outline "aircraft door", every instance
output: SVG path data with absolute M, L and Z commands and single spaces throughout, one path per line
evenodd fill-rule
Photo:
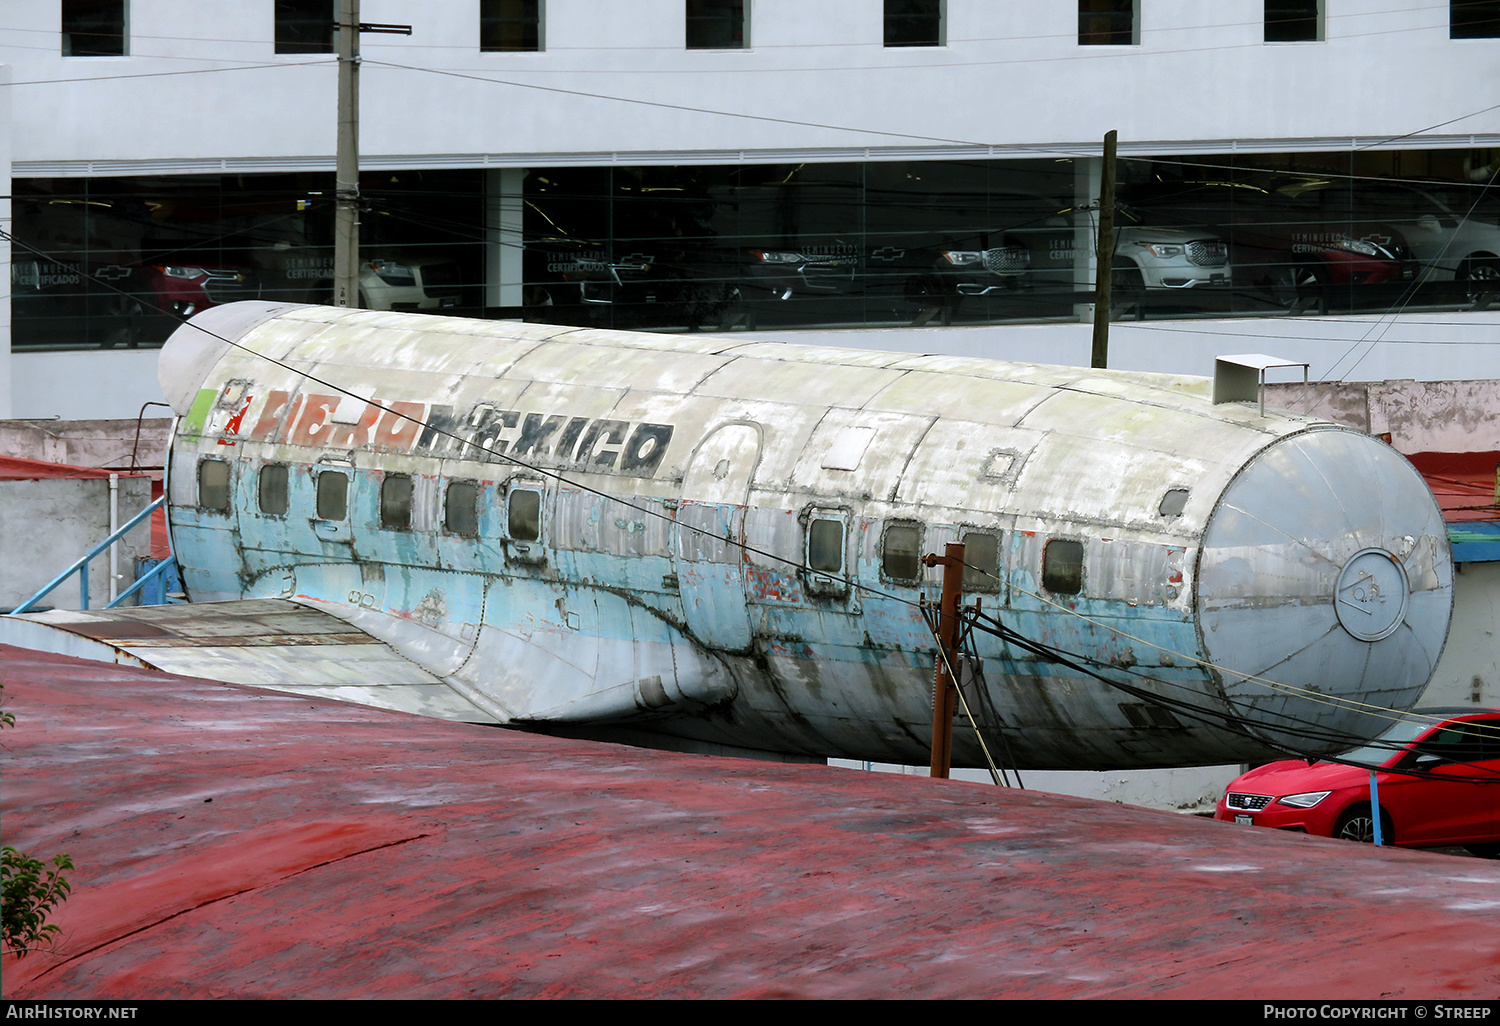
M 693 455 L 684 478 L 682 497 L 677 513 L 676 541 L 677 573 L 686 622 L 694 637 L 709 647 L 731 650 L 747 648 L 752 638 L 745 594 L 744 516 L 753 477 L 760 458 L 761 438 L 758 425 L 740 423 L 721 426 L 704 439 Z

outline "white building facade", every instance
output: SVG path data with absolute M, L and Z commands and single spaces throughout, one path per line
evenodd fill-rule
M 1465 0 L 877 0 L 362 0 L 362 23 L 410 26 L 410 35 L 361 32 L 362 295 L 366 305 L 670 330 L 753 330 L 765 335 L 1067 362 L 1087 360 L 1104 133 L 1118 131 L 1120 200 L 1114 365 L 1208 373 L 1213 352 L 1265 350 L 1312 362 L 1315 376 L 1464 378 L 1496 376 L 1489 276 L 1500 275 L 1500 201 L 1490 185 L 1500 161 L 1500 109 L 1484 86 L 1500 78 L 1500 3 Z M 335 0 L 0 0 L 0 161 L 11 177 L 3 223 L 10 252 L 9 344 L 0 346 L 0 416 L 130 416 L 155 394 L 153 345 L 196 308 L 249 295 L 317 302 L 329 287 L 336 111 Z

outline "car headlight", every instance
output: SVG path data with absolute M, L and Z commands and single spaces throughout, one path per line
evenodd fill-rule
M 803 262 L 802 254 L 792 251 L 752 251 L 752 255 L 764 263 L 792 264 Z
M 376 260 L 370 262 L 368 266 L 386 284 L 396 286 L 413 286 L 416 282 L 414 269 L 408 265 L 390 260 Z
M 206 276 L 206 270 L 196 267 L 169 265 L 165 265 L 160 268 L 165 276 L 181 279 L 194 279 Z
M 1315 806 L 1330 795 L 1332 791 L 1317 791 L 1285 796 L 1277 799 L 1277 804 L 1287 805 L 1298 808 L 1310 808 Z
M 1138 244 L 1158 258 L 1173 258 L 1181 256 L 1184 250 L 1183 246 L 1179 244 L 1143 243 Z
M 1373 257 L 1380 254 L 1380 249 L 1375 244 L 1363 240 L 1343 239 L 1336 244 L 1338 248 L 1361 255 Z
M 983 262 L 983 253 L 979 251 L 945 251 L 941 254 L 947 262 L 957 267 L 980 266 Z

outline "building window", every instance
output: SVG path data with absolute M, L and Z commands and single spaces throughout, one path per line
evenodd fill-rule
M 335 0 L 275 0 L 275 54 L 329 54 L 334 52 L 334 26 L 337 19 Z
M 62 55 L 77 57 L 106 56 L 123 56 L 127 54 L 126 13 L 126 0 L 62 0 L 61 7 L 62 41 Z
M 228 514 L 231 503 L 229 464 L 223 460 L 205 459 L 200 462 L 198 468 L 198 505 L 202 510 Z
M 1450 39 L 1481 38 L 1500 38 L 1500 0 L 1450 0 Z
M 399 474 L 385 475 L 382 483 L 380 497 L 380 521 L 382 529 L 391 530 L 410 530 L 412 519 L 413 482 L 409 475 Z
M 480 0 L 480 49 L 484 52 L 525 52 L 542 50 L 542 0 Z
M 943 12 L 944 0 L 884 0 L 884 46 L 889 47 L 926 46 L 943 46 Z
M 324 471 L 317 474 L 316 487 L 316 514 L 319 519 L 336 521 L 346 519 L 347 513 L 348 475 L 338 471 Z
M 686 0 L 686 45 L 688 49 L 728 49 L 745 48 L 748 38 L 745 0 Z
M 455 481 L 449 484 L 446 493 L 444 528 L 448 533 L 469 537 L 478 537 L 478 505 L 479 487 L 476 481 Z
M 899 524 L 886 527 L 882 548 L 882 573 L 885 578 L 892 581 L 913 583 L 920 580 L 922 570 L 921 561 L 921 529 L 919 525 Z
M 1079 28 L 1078 41 L 1080 45 L 1131 45 L 1137 43 L 1137 0 L 1079 0 Z
M 289 507 L 289 476 L 287 464 L 267 464 L 260 469 L 258 476 L 258 498 L 260 511 L 267 516 L 285 516 Z
M 1317 41 L 1322 39 L 1321 20 L 1322 0 L 1264 0 L 1264 41 L 1271 42 Z
M 1043 587 L 1048 591 L 1058 595 L 1076 595 L 1082 591 L 1084 549 L 1082 543 L 1077 541 L 1055 539 L 1047 543 L 1043 558 Z

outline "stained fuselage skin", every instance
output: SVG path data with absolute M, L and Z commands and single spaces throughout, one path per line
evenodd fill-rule
M 239 304 L 203 314 L 162 353 L 162 382 L 180 415 L 170 454 L 171 541 L 194 602 L 278 596 L 318 607 L 374 635 L 448 684 L 482 721 L 650 732 L 701 744 L 826 757 L 925 761 L 935 644 L 917 602 L 938 583 L 915 559 L 963 540 L 971 557 L 965 595 L 1015 629 L 1190 712 L 1175 712 L 985 635 L 975 635 L 982 678 L 968 696 L 981 733 L 1020 766 L 1074 768 L 1185 765 L 1269 758 L 1303 721 L 1329 734 L 1379 732 L 1369 706 L 1409 708 L 1424 689 L 1446 636 L 1452 578 L 1443 523 L 1417 474 L 1386 445 L 1350 431 L 1241 404 L 1212 405 L 1207 380 L 817 348 L 697 336 L 676 337 L 325 308 Z M 1369 551 L 1396 568 L 1374 599 L 1352 597 L 1373 566 Z M 975 730 L 959 722 L 955 761 L 980 762 Z

